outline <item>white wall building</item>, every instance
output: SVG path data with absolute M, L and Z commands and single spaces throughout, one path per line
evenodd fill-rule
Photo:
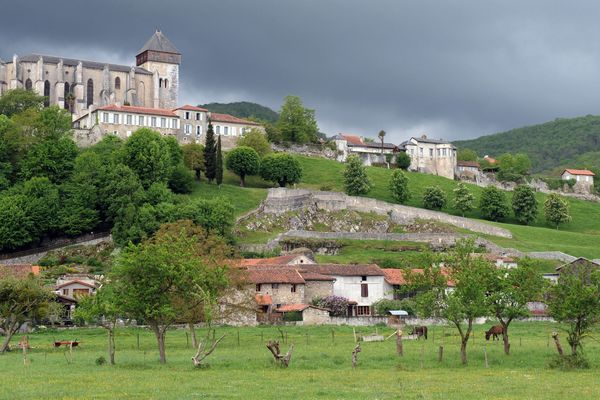
M 442 176 L 453 180 L 457 166 L 456 147 L 446 140 L 430 139 L 424 134 L 419 138 L 413 137 L 407 141 L 402 143 L 401 146 L 411 158 L 411 163 L 408 170 Z

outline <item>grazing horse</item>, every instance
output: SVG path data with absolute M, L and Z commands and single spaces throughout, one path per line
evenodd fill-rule
M 492 326 L 489 330 L 485 332 L 485 336 L 486 340 L 490 340 L 490 336 L 493 336 L 492 340 L 499 340 L 498 335 L 502 335 L 504 333 L 504 329 L 502 325 L 494 325 L 496 326 Z
M 422 335 L 427 341 L 427 334 L 428 328 L 425 326 L 416 326 L 414 327 L 413 328 L 411 334 L 412 335 L 416 334 L 418 340 Z

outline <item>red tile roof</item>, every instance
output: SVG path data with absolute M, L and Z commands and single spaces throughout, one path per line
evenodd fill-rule
M 257 284 L 270 283 L 304 284 L 305 281 L 296 269 L 283 267 L 277 268 L 262 268 L 252 267 L 247 270 L 247 278 L 249 282 Z
M 97 108 L 97 110 L 102 111 L 106 111 L 121 112 L 138 114 L 155 115 L 171 117 L 178 117 L 172 110 L 165 109 L 131 106 L 118 106 L 113 104 Z
M 281 306 L 276 309 L 277 312 L 287 312 L 302 311 L 310 307 L 308 304 L 287 304 Z
M 243 259 L 239 261 L 238 265 L 243 267 L 244 266 L 267 265 L 287 265 L 294 261 L 294 260 L 302 255 L 295 254 L 289 254 L 285 255 L 276 257 L 265 258 L 261 258 Z
M 272 305 L 272 299 L 270 295 L 268 294 L 263 295 L 257 294 L 255 294 L 255 299 L 258 305 Z
M 361 138 L 357 135 L 353 135 L 345 134 L 340 133 L 339 136 L 342 140 L 346 140 L 349 144 L 358 145 L 363 145 L 365 144 Z
M 55 289 L 59 289 L 73 284 L 78 284 L 86 286 L 92 288 L 96 288 L 96 286 L 95 285 L 84 281 L 78 280 L 72 280 L 68 281 L 56 286 Z
M 11 277 L 18 279 L 25 279 L 31 275 L 35 276 L 39 276 L 41 271 L 41 267 L 30 264 L 15 264 L 11 265 L 0 265 L 0 278 Z
M 562 173 L 567 172 L 572 175 L 578 175 L 591 176 L 595 176 L 595 175 L 592 171 L 588 170 L 570 169 L 565 169 Z
M 210 115 L 210 121 L 213 122 L 233 123 L 237 124 L 250 125 L 261 126 L 256 122 L 238 118 L 231 115 L 211 112 Z
M 392 268 L 382 269 L 384 274 L 386 282 L 392 285 L 406 285 L 407 283 L 406 278 L 406 274 L 405 270 Z M 411 272 L 416 273 L 421 273 L 424 271 L 421 269 L 411 269 Z
M 200 107 L 189 105 L 185 105 L 174 109 L 177 110 L 196 111 L 204 112 L 208 112 L 208 110 Z
M 307 281 L 336 281 L 333 277 L 328 275 L 324 275 L 319 273 L 301 270 L 301 266 L 298 270 L 300 274 L 306 282 Z

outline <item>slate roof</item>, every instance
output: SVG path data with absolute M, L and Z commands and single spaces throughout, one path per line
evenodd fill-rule
M 54 64 L 58 64 L 61 59 L 63 60 L 63 64 L 69 66 L 76 67 L 80 61 L 81 61 L 84 68 L 98 69 L 102 70 L 107 65 L 110 71 L 127 72 L 131 70 L 132 66 L 98 62 L 94 61 L 81 60 L 61 57 L 36 54 L 28 54 L 23 56 L 19 56 L 19 61 L 28 62 L 37 62 L 42 56 L 44 63 Z M 141 67 L 134 67 L 136 73 L 150 75 L 153 73 Z
M 253 125 L 257 126 L 261 125 L 255 122 L 235 117 L 231 115 L 211 112 L 209 118 L 211 122 L 217 122 L 232 123 L 248 125 Z
M 156 51 L 160 52 L 171 53 L 181 55 L 179 51 L 168 38 L 165 37 L 161 31 L 157 29 L 155 32 L 141 49 L 138 53 L 138 55 L 146 51 Z
M 595 175 L 592 171 L 588 170 L 570 169 L 565 169 L 563 172 L 563 175 L 565 171 L 566 172 L 570 173 L 572 175 L 595 176 Z

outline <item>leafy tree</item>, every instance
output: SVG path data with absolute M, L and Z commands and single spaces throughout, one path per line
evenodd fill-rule
M 9 349 L 10 340 L 22 324 L 44 316 L 48 303 L 53 298 L 51 294 L 38 279 L 32 278 L 18 280 L 13 278 L 0 279 L 0 326 L 4 332 L 5 338 L 0 349 L 0 355 Z
M 145 200 L 145 193 L 139 178 L 135 172 L 130 168 L 122 164 L 118 164 L 109 170 L 105 181 L 99 192 L 99 197 L 102 209 L 105 214 L 106 221 L 111 222 L 115 220 L 122 210 L 129 206 L 136 207 L 142 205 Z M 164 185 L 166 182 L 158 182 Z
M 286 96 L 280 112 L 280 116 L 276 126 L 281 133 L 283 140 L 288 142 L 299 143 L 316 142 L 318 129 L 314 110 L 304 108 L 301 99 L 296 96 Z
M 443 190 L 438 186 L 431 186 L 425 188 L 423 196 L 423 204 L 425 208 L 433 210 L 441 210 L 445 206 L 447 201 L 446 196 Z
M 182 163 L 176 166 L 171 173 L 169 180 L 169 187 L 173 192 L 183 194 L 187 194 L 192 192 L 194 179 L 194 174 Z
M 216 147 L 214 135 L 213 125 L 209 121 L 205 143 L 204 153 L 205 173 L 209 183 L 211 183 L 215 179 L 216 175 Z
M 215 177 L 217 185 L 221 185 L 223 181 L 223 157 L 221 143 L 221 137 L 219 136 L 217 141 L 216 154 L 216 160 Z
M 384 316 L 389 316 L 389 311 L 396 310 L 402 310 L 407 311 L 410 315 L 414 315 L 415 311 L 415 306 L 414 302 L 410 299 L 395 300 L 387 299 L 382 299 L 372 304 L 372 305 L 377 315 Z
M 56 106 L 51 106 L 40 111 L 36 120 L 35 121 L 36 134 L 45 139 L 58 139 L 71 136 L 72 122 L 71 114 L 67 111 Z
M 396 201 L 400 203 L 404 203 L 410 199 L 410 192 L 408 188 L 408 179 L 401 169 L 395 169 L 392 173 L 390 178 L 389 187 L 392 197 Z
M 166 330 L 177 320 L 180 310 L 181 299 L 211 302 L 217 297 L 219 292 L 228 286 L 227 269 L 222 262 L 214 259 L 206 248 L 206 243 L 221 243 L 216 239 L 207 240 L 206 234 L 190 232 L 185 225 L 177 229 L 171 227 L 157 233 L 155 237 L 138 245 L 130 245 L 123 249 L 113 269 L 112 279 L 117 287 L 119 305 L 129 317 L 145 320 L 154 333 L 157 340 L 161 364 L 166 362 L 165 341 Z
M 280 143 L 283 141 L 283 137 L 281 132 L 277 126 L 271 123 L 264 124 L 265 128 L 265 133 L 267 138 L 269 142 L 274 143 Z
M 160 227 L 160 222 L 157 218 L 157 212 L 155 207 L 148 203 L 146 203 L 141 206 L 130 205 L 121 210 L 116 219 L 111 233 L 116 244 L 120 246 L 125 246 L 130 243 L 139 243 L 152 235 Z
M 17 114 L 29 109 L 34 109 L 39 110 L 43 107 L 44 101 L 44 96 L 38 96 L 35 92 L 23 89 L 14 89 L 6 92 L 0 98 L 0 114 L 2 114 L 9 117 L 15 114 Z
M 199 106 L 212 112 L 229 114 L 242 119 L 246 118 L 263 121 L 271 123 L 275 123 L 279 116 L 276 112 L 269 108 L 256 103 L 248 102 L 233 102 L 231 103 L 211 103 Z
M 502 181 L 510 181 L 517 182 L 522 180 L 523 176 L 529 173 L 531 166 L 531 162 L 527 154 L 521 153 L 514 155 L 506 153 L 499 157 L 498 162 L 499 170 L 498 175 L 498 179 Z
M 491 185 L 483 189 L 480 199 L 479 206 L 482 217 L 485 219 L 493 221 L 499 221 L 507 217 L 509 213 L 509 206 L 508 208 L 506 197 L 503 191 Z
M 383 149 L 384 144 L 384 140 L 386 133 L 384 130 L 380 130 L 378 134 L 378 138 L 380 139 L 381 143 L 381 154 L 383 154 L 384 148 Z
M 60 206 L 60 199 L 58 187 L 50 182 L 48 178 L 33 178 L 23 183 L 18 192 L 24 195 L 27 200 L 24 204 L 24 210 L 31 220 L 32 226 L 31 235 L 37 239 L 42 237 L 45 233 L 55 230 L 58 226 L 56 219 Z
M 149 202 L 153 207 L 161 203 L 172 203 L 174 199 L 173 192 L 169 188 L 164 182 L 155 182 L 150 186 L 146 192 L 145 200 Z
M 193 221 L 193 223 L 201 227 L 209 233 L 219 235 L 225 237 L 229 236 L 234 224 L 234 207 L 228 199 L 221 197 L 217 197 L 210 199 L 205 199 L 199 198 L 185 204 L 179 209 L 176 215 L 176 219 L 180 220 L 184 219 Z
M 593 327 L 600 321 L 600 276 L 598 270 L 587 276 L 588 271 L 582 274 L 569 271 L 562 272 L 556 285 L 552 286 L 549 292 L 548 308 L 550 316 L 559 322 L 566 325 L 567 340 L 571 348 L 572 357 L 581 355 L 582 340 L 591 332 Z
M 464 183 L 460 182 L 457 186 L 453 191 L 454 195 L 454 207 L 460 211 L 463 217 L 465 216 L 465 213 L 473 209 L 474 205 L 475 199 L 473 195 L 468 189 Z
M 478 157 L 476 152 L 470 149 L 466 148 L 462 149 L 459 149 L 457 153 L 457 160 L 460 161 L 477 161 Z
M 226 168 L 240 177 L 240 186 L 244 188 L 245 182 L 245 177 L 248 175 L 254 175 L 260 172 L 260 157 L 253 148 L 241 146 L 243 147 L 238 147 L 229 152 L 226 162 Z
M 122 162 L 137 174 L 144 188 L 148 188 L 153 182 L 167 182 L 171 174 L 173 167 L 171 156 L 171 149 L 169 145 L 162 137 L 159 133 L 148 128 L 140 128 L 126 141 L 122 148 Z
M 58 212 L 57 217 L 59 221 L 61 230 L 70 235 L 78 235 L 84 232 L 90 231 L 100 223 L 98 211 L 94 206 L 97 202 L 95 189 L 92 184 L 79 184 L 69 181 L 61 186 L 61 190 L 62 206 Z
M 396 161 L 397 167 L 401 169 L 406 170 L 410 167 L 411 161 L 411 159 L 409 155 L 405 152 L 398 152 L 396 156 Z
M 537 201 L 533 189 L 527 185 L 519 185 L 514 189 L 512 200 L 512 208 L 516 219 L 521 223 L 528 225 L 537 219 L 538 207 Z
M 50 138 L 42 141 L 32 146 L 27 153 L 21 162 L 21 178 L 25 180 L 35 177 L 46 177 L 54 183 L 59 184 L 65 181 L 70 175 L 74 166 L 74 162 L 78 152 L 77 146 L 72 139 L 65 137 L 59 138 Z
M 108 338 L 108 349 L 109 361 L 111 365 L 115 365 L 115 333 L 118 320 L 122 313 L 119 307 L 119 303 L 117 298 L 119 295 L 112 284 L 105 282 L 96 292 L 93 296 L 86 296 L 81 299 L 78 304 L 75 313 L 75 318 L 81 318 L 89 322 L 97 323 L 107 330 Z
M 546 221 L 556 226 L 556 229 L 558 229 L 560 224 L 568 222 L 572 219 L 571 218 L 569 210 L 569 203 L 558 195 L 554 193 L 548 195 L 544 203 L 544 213 Z
M 179 165 L 183 163 L 184 159 L 183 158 L 183 151 L 176 138 L 172 136 L 162 137 L 169 151 L 171 163 L 173 168 L 175 168 Z
M 195 173 L 196 180 L 199 181 L 201 176 L 201 172 L 205 170 L 204 157 L 204 146 L 199 144 L 191 143 L 182 146 L 183 157 L 184 163 L 189 169 L 194 171 Z
M 504 351 L 507 356 L 510 352 L 509 332 L 509 327 L 512 321 L 517 318 L 527 317 L 530 314 L 527 305 L 528 302 L 538 300 L 542 293 L 544 286 L 544 281 L 531 259 L 525 258 L 520 260 L 518 268 L 507 269 L 497 268 L 493 270 L 487 298 L 490 309 L 493 314 L 504 328 L 503 337 Z
M 115 135 L 108 135 L 104 136 L 102 140 L 89 148 L 88 151 L 92 152 L 98 155 L 102 161 L 106 165 L 112 165 L 116 164 L 120 162 L 120 154 L 124 141 Z
M 237 140 L 237 146 L 244 146 L 253 148 L 257 152 L 261 158 L 272 152 L 271 151 L 271 147 L 269 142 L 266 137 L 265 133 L 260 130 L 256 128 L 251 128 L 250 130 L 246 131 L 242 137 Z
M 407 274 L 411 288 L 418 293 L 415 299 L 419 315 L 426 317 L 440 317 L 445 319 L 456 327 L 461 339 L 461 360 L 463 364 L 467 364 L 467 347 L 472 331 L 474 321 L 478 318 L 486 316 L 490 312 L 487 298 L 489 291 L 489 283 L 496 267 L 480 257 L 471 257 L 475 250 L 473 239 L 458 241 L 454 250 L 445 257 L 443 268 L 430 264 L 425 266 L 422 273 L 416 274 Z M 454 281 L 454 290 L 446 291 L 448 281 Z
M 299 183 L 302 177 L 302 168 L 298 160 L 289 154 L 279 153 L 268 155 L 262 160 L 260 170 L 260 176 L 265 180 L 275 182 L 281 187 L 284 187 L 289 184 Z
M 369 178 L 367 175 L 366 170 L 362 163 L 361 159 L 357 155 L 352 155 L 347 158 L 345 171 L 344 172 L 344 185 L 346 194 L 353 196 L 357 196 L 365 194 L 371 189 L 371 183 Z
M 32 216 L 27 212 L 28 206 L 28 200 L 26 196 L 18 194 L 11 195 L 7 194 L 0 197 L 0 225 L 0 248 L 3 250 L 12 250 L 30 243 L 35 239 L 32 235 L 35 229 Z

